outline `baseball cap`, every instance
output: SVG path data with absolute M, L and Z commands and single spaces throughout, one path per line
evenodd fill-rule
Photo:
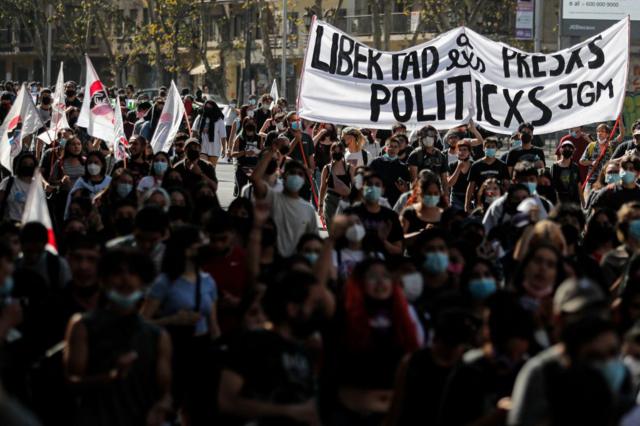
M 633 131 L 633 136 L 640 135 L 640 127 L 636 128 Z
M 185 142 L 185 150 L 189 145 L 193 144 L 197 144 L 199 146 L 201 145 L 199 140 L 196 138 L 193 137 L 188 139 Z
M 589 279 L 584 278 L 570 278 L 564 281 L 557 289 L 553 299 L 554 311 L 561 313 L 566 313 L 570 314 L 577 313 L 585 309 L 599 305 L 604 304 L 606 301 L 604 293 L 596 283 Z

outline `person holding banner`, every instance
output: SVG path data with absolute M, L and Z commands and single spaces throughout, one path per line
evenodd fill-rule
M 601 123 L 596 127 L 597 137 L 597 141 L 592 141 L 585 150 L 579 162 L 583 166 L 588 166 L 588 173 L 587 178 L 584 183 L 584 190 L 587 197 L 591 191 L 591 187 L 598 177 L 603 167 L 609 160 L 612 156 L 616 148 L 624 140 L 624 126 L 619 126 L 619 135 L 614 139 L 612 139 L 614 131 L 605 123 Z
M 419 171 L 427 169 L 438 175 L 442 183 L 443 194 L 448 196 L 449 192 L 448 182 L 449 172 L 449 165 L 446 154 L 445 154 L 434 146 L 439 136 L 437 130 L 431 126 L 424 126 L 418 133 L 417 138 L 419 145 L 410 155 L 408 160 L 409 170 L 411 174 L 412 180 L 417 179 Z

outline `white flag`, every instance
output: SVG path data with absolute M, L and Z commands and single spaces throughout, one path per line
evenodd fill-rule
M 47 248 L 55 253 L 57 252 L 54 232 L 45 194 L 44 189 L 42 176 L 39 167 L 35 172 L 27 197 L 24 211 L 21 222 L 23 225 L 30 222 L 38 222 L 46 227 L 48 234 L 48 241 Z
M 34 133 L 44 125 L 30 95 L 27 91 L 25 83 L 20 89 L 13 104 L 0 129 L 0 164 L 11 172 L 13 160 L 22 150 L 22 140 L 24 136 Z M 20 123 L 22 123 L 21 129 L 17 129 Z
M 59 131 L 63 129 L 70 129 L 71 127 L 68 123 L 66 116 L 66 107 L 64 93 L 63 61 L 61 62 L 55 88 L 55 92 L 53 96 L 52 111 L 50 126 L 48 131 L 41 133 L 38 138 L 49 145 L 54 139 L 55 140 Z
M 110 148 L 112 148 L 114 157 L 116 161 L 125 160 L 123 159 L 128 156 L 125 149 L 128 145 L 128 141 L 125 134 L 124 129 L 121 110 L 120 109 L 120 100 L 119 95 L 116 100 L 114 111 L 114 140 L 109 142 Z
M 179 129 L 185 113 L 184 105 L 177 88 L 172 80 L 168 94 L 155 131 L 151 140 L 151 144 L 154 154 L 161 151 L 168 152 L 173 140 Z
M 77 122 L 78 126 L 86 128 L 89 135 L 107 142 L 114 141 L 114 126 L 113 128 L 114 116 L 113 111 L 105 88 L 98 76 L 88 56 L 85 56 L 86 60 L 86 77 L 83 102 L 79 117 Z
M 274 79 L 271 86 L 270 95 L 273 100 L 271 106 L 271 107 L 275 105 L 275 104 L 279 98 L 278 88 L 277 84 L 276 79 Z

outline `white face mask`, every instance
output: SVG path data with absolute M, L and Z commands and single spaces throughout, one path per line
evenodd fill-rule
M 427 136 L 426 138 L 425 136 L 424 142 L 425 146 L 430 147 L 434 146 L 435 142 L 435 138 L 433 137 Z
M 421 295 L 423 291 L 423 286 L 424 286 L 422 274 L 418 272 L 413 272 L 402 276 L 403 289 L 408 302 L 415 302 Z
M 363 186 L 363 175 L 361 174 L 357 174 L 354 178 L 354 185 L 357 190 L 361 190 Z
M 351 242 L 356 243 L 362 241 L 365 235 L 366 231 L 363 225 L 359 223 L 356 223 L 348 228 L 344 236 Z
M 92 176 L 95 176 L 99 174 L 101 170 L 101 166 L 97 164 L 93 163 L 88 165 L 87 166 L 88 173 Z

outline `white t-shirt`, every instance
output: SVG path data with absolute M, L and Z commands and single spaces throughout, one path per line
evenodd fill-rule
M 340 249 L 340 262 L 338 262 L 338 254 L 336 250 L 333 250 L 332 255 L 332 263 L 338 274 L 338 276 L 344 279 L 348 278 L 356 265 L 364 260 L 365 256 L 364 252 L 361 250 L 352 250 L 348 248 Z
M 365 166 L 366 164 L 364 162 L 362 151 L 354 152 L 349 152 L 348 149 L 346 154 L 345 159 L 348 164 L 353 167 Z M 370 159 L 369 157 L 368 160 Z
M 447 150 L 448 159 L 448 163 L 450 164 L 455 162 L 458 161 L 458 157 L 457 154 L 453 154 L 448 151 Z
M 318 228 L 316 214 L 315 210 L 311 204 L 301 198 L 293 198 L 286 195 L 282 192 L 277 192 L 267 185 L 268 190 L 266 198 L 271 207 L 271 216 L 275 223 L 277 231 L 277 246 L 279 251 L 282 256 L 287 257 L 291 256 L 296 250 L 296 246 L 301 236 L 306 233 L 318 234 Z
M 13 179 L 13 183 L 11 188 L 9 194 L 5 194 L 5 199 L 7 203 L 2 220 L 7 218 L 14 221 L 21 221 L 27 197 L 31 184 L 31 182 L 27 183 L 14 176 Z M 10 177 L 6 177 L 0 184 L 0 190 L 5 192 Z

